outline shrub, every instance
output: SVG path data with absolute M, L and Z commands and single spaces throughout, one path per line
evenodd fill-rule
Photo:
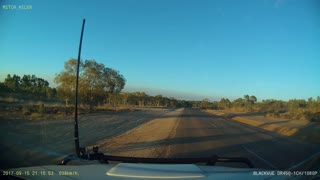
M 30 115 L 31 113 L 31 112 L 28 108 L 24 107 L 22 109 L 22 114 L 25 115 Z
M 320 124 L 320 112 L 317 112 L 311 115 L 313 116 L 310 117 L 310 121 L 315 122 L 319 122 Z
M 269 112 L 268 114 L 267 112 L 265 116 L 268 117 L 279 118 L 280 117 L 280 113 L 278 112 Z
M 59 114 L 59 109 L 55 107 L 54 109 L 53 107 L 52 113 L 55 114 Z
M 43 114 L 45 111 L 44 105 L 42 101 L 38 101 L 38 107 L 37 112 Z
M 43 115 L 39 113 L 32 113 L 30 116 L 30 118 L 34 118 L 32 119 L 37 118 L 43 117 Z
M 312 118 L 313 114 L 313 113 L 309 111 L 304 111 L 306 112 L 303 112 L 300 119 L 303 120 L 310 120 Z
M 290 119 L 291 117 L 287 112 L 285 113 L 280 114 L 280 116 L 281 118 Z
M 10 97 L 7 98 L 7 102 L 10 103 L 18 102 L 18 99 L 14 98 L 10 96 Z

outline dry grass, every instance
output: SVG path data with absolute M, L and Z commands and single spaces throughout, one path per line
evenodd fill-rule
M 298 110 L 283 112 L 284 113 L 276 112 L 272 112 L 266 113 L 265 117 L 278 118 L 284 119 L 297 120 L 305 121 L 320 122 L 320 112 L 313 112 L 308 110 L 296 109 Z
M 258 127 L 262 125 L 264 123 L 257 121 L 246 118 L 240 117 L 235 117 L 231 119 L 244 123 L 249 125 Z
M 99 106 L 95 109 L 98 111 L 113 111 L 117 112 L 126 111 L 134 111 L 137 109 L 133 106 L 118 106 L 106 105 L 103 105 Z
M 24 103 L 4 103 L 0 108 L 1 119 L 36 119 L 46 117 L 51 117 L 53 118 L 57 117 L 74 116 L 74 105 L 70 105 L 66 106 L 64 104 L 56 103 L 48 103 L 41 101 L 36 101 L 32 102 L 28 101 Z M 131 106 L 113 106 L 107 105 L 105 106 L 100 106 L 92 112 L 114 111 L 112 112 L 134 111 L 137 109 Z M 78 110 L 78 114 L 86 114 L 90 113 L 89 109 L 81 104 Z
M 0 102 L 9 103 L 14 103 L 19 102 L 19 99 L 15 98 L 11 96 L 7 97 L 0 97 Z
M 310 114 L 306 115 L 306 112 L 297 112 L 294 114 L 295 120 L 282 117 L 292 117 L 293 115 L 290 116 L 288 112 L 286 113 L 282 113 L 276 114 L 276 116 L 272 113 L 267 114 L 265 119 L 261 116 L 256 116 L 255 118 L 251 117 L 241 117 L 237 116 L 232 118 L 234 120 L 246 124 L 264 129 L 270 131 L 278 133 L 285 136 L 289 136 L 305 141 L 312 143 L 320 143 L 320 123 L 314 121 L 310 122 Z M 207 110 L 206 112 L 221 116 L 228 117 L 228 113 L 211 110 Z M 283 121 L 283 119 L 292 120 L 285 123 L 279 123 L 280 117 Z M 260 121 L 260 117 L 266 120 Z M 299 122 L 298 124 L 291 124 Z M 315 114 L 310 113 L 313 115 Z
M 31 119 L 35 119 L 42 118 L 44 115 L 40 113 L 32 113 L 30 116 Z
M 23 107 L 22 110 L 22 114 L 25 115 L 31 115 L 31 112 L 29 108 L 25 107 Z

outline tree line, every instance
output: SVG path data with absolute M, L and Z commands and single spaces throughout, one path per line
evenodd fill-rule
M 21 77 L 15 74 L 11 76 L 9 73 L 6 78 L 5 77 L 4 82 L 0 82 L 0 92 L 4 93 L 10 93 L 24 95 L 28 97 L 36 97 L 39 99 L 51 99 L 55 97 L 57 93 L 57 89 L 49 87 L 49 85 L 48 81 L 41 78 L 37 77 L 34 75 L 23 75 L 22 79 Z
M 109 98 L 106 102 L 106 104 L 115 105 L 115 106 L 120 105 L 128 105 L 140 107 L 169 107 L 173 108 L 184 107 L 192 107 L 192 102 L 190 101 L 182 100 L 178 100 L 172 97 L 166 97 L 159 94 L 160 95 L 153 96 L 149 95 L 144 92 L 122 92 L 124 93 L 115 94 Z
M 232 101 L 226 98 L 222 98 L 218 101 L 211 101 L 211 102 L 207 99 L 193 103 L 193 107 L 194 106 L 205 109 L 224 110 L 238 111 L 245 112 L 258 112 L 263 113 L 267 116 L 278 118 L 296 119 L 303 120 L 307 120 L 316 121 L 320 122 L 320 95 L 315 100 L 311 97 L 306 100 L 304 99 L 293 99 L 286 101 L 271 99 L 262 100 L 261 102 L 257 102 L 257 98 L 253 95 L 249 96 L 250 95 L 244 95 L 243 98 L 238 98 Z
M 178 100 L 172 97 L 167 97 L 160 95 L 153 96 L 149 95 L 144 92 L 121 92 L 125 86 L 126 80 L 120 72 L 111 68 L 105 67 L 105 65 L 94 60 L 86 60 L 80 62 L 79 83 L 79 104 L 88 107 L 91 112 L 98 106 L 104 105 L 121 106 L 150 107 L 192 107 L 192 102 L 183 100 Z M 22 78 L 16 74 L 12 75 L 8 74 L 4 81 L 5 82 L 0 82 L 0 90 L 1 94 L 15 94 L 22 98 L 42 100 L 58 99 L 63 102 L 67 106 L 75 104 L 76 72 L 77 60 L 72 58 L 64 63 L 64 69 L 55 76 L 54 81 L 58 86 L 55 88 L 50 87 L 47 80 L 37 77 L 34 75 L 23 75 Z
M 222 98 L 217 101 L 211 101 L 207 98 L 200 101 L 196 101 L 178 100 L 172 97 L 167 97 L 160 95 L 153 96 L 149 95 L 144 92 L 121 92 L 125 86 L 126 80 L 120 72 L 111 68 L 105 67 L 105 65 L 94 60 L 86 60 L 80 62 L 79 83 L 79 100 L 80 104 L 89 107 L 91 112 L 98 106 L 104 105 L 121 106 L 152 107 L 195 107 L 204 109 L 227 110 L 250 112 L 264 112 L 274 117 L 281 116 L 286 116 L 299 118 L 307 116 L 312 116 L 320 112 L 320 95 L 317 99 L 309 98 L 308 100 L 300 99 L 296 99 L 285 101 L 269 99 L 258 102 L 256 96 L 252 95 L 244 95 L 243 98 L 238 98 L 232 101 L 227 98 Z M 76 71 L 77 59 L 70 59 L 64 63 L 64 70 L 57 74 L 54 80 L 58 87 L 52 89 L 47 81 L 34 75 L 25 75 L 21 78 L 20 76 L 8 74 L 4 81 L 0 83 L 0 92 L 21 94 L 38 98 L 47 99 L 57 98 L 64 102 L 66 106 L 74 103 L 75 97 Z

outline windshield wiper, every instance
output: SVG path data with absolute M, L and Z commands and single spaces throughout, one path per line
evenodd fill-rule
M 246 164 L 249 168 L 254 168 L 253 164 L 252 163 L 248 158 L 240 157 L 222 157 L 215 155 L 208 157 L 185 158 L 151 158 L 131 157 L 115 156 L 105 155 L 102 153 L 98 152 L 98 147 L 93 147 L 93 149 L 91 152 L 87 152 L 85 148 L 80 148 L 80 158 L 77 157 L 72 155 L 65 157 L 60 164 L 61 165 L 67 165 L 67 163 L 73 160 L 97 160 L 104 163 L 109 164 L 110 161 L 122 162 L 127 163 L 142 163 L 165 164 L 184 164 L 205 163 L 209 166 L 216 166 L 214 165 L 218 162 L 230 163 L 229 162 Z

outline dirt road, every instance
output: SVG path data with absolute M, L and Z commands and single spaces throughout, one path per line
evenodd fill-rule
M 80 119 L 80 138 L 81 146 L 99 145 L 102 152 L 112 155 L 132 156 L 141 157 L 200 157 L 213 155 L 238 157 L 240 156 L 249 158 L 257 168 L 278 169 L 287 169 L 305 160 L 320 151 L 320 145 L 303 143 L 277 134 L 239 123 L 222 117 L 206 113 L 198 109 L 150 109 L 132 112 L 112 113 L 104 113 L 82 116 Z M 1 168 L 31 166 L 49 164 L 57 164 L 62 157 L 69 154 L 73 154 L 73 119 L 66 119 L 62 120 L 28 121 L 8 121 L 2 120 L 0 128 L 1 136 Z
M 109 154 L 126 156 L 149 157 L 201 157 L 214 155 L 236 157 L 246 157 L 250 159 L 257 168 L 274 169 L 287 169 L 296 165 L 312 156 L 314 154 L 320 151 L 320 146 L 305 143 L 290 139 L 284 136 L 257 128 L 242 124 L 241 123 L 210 114 L 194 109 L 181 109 L 177 112 L 168 114 L 161 119 L 154 120 L 140 126 L 126 133 L 111 139 L 104 140 L 99 142 L 103 148 L 104 152 Z M 230 165 L 238 167 L 239 163 Z M 219 164 L 228 166 L 230 164 Z
M 74 129 L 74 119 L 71 117 L 68 118 L 35 120 L 10 120 L 0 119 L 0 148 L 1 152 L 0 157 L 0 168 L 7 168 L 42 165 L 58 164 L 62 158 L 70 154 L 74 154 L 74 142 L 73 137 Z M 141 109 L 136 111 L 120 112 L 107 112 L 84 115 L 80 115 L 79 120 L 80 146 L 88 146 L 97 144 L 97 141 L 114 136 L 118 135 L 138 126 L 175 110 L 169 109 Z

